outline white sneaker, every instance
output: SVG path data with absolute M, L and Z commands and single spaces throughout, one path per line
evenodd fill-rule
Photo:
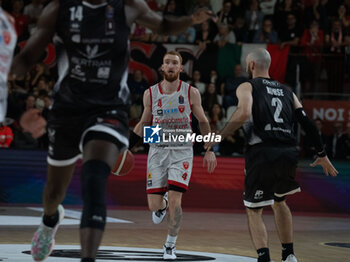
M 31 245 L 32 245 L 31 250 L 31 254 L 34 260 L 37 261 L 44 261 L 51 253 L 52 252 L 55 241 L 54 237 L 59 226 L 64 217 L 64 209 L 62 205 L 59 205 L 58 208 L 59 215 L 59 219 L 54 228 L 46 226 L 42 221 L 38 228 L 33 237 Z
M 297 261 L 296 257 L 292 254 L 291 254 L 285 259 L 287 260 L 282 260 L 282 262 L 297 262 Z
M 163 209 L 161 210 L 160 208 L 158 211 L 152 212 L 152 220 L 154 224 L 160 224 L 164 219 L 166 215 L 166 210 L 168 207 L 168 192 L 166 192 L 163 197 L 163 198 L 166 202 L 166 207 Z
M 163 258 L 165 260 L 175 260 L 177 258 L 176 255 L 176 248 L 175 246 L 171 247 L 166 247 L 164 244 L 163 249 L 163 253 L 164 251 Z

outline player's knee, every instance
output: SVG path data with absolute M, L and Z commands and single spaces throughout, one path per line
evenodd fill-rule
M 285 197 L 275 197 L 274 200 L 274 204 L 272 205 L 272 209 L 274 209 L 274 210 L 287 207 L 286 200 L 285 202 Z
M 253 216 L 262 215 L 263 209 L 263 207 L 255 207 L 257 208 L 246 207 L 246 212 L 248 216 Z
M 107 163 L 97 160 L 90 160 L 83 164 L 81 179 L 82 183 L 83 211 L 81 223 L 81 228 L 89 227 L 103 230 L 105 226 L 106 214 L 106 185 L 108 176 L 110 172 L 110 168 Z
M 168 199 L 169 203 L 168 203 L 169 205 L 169 209 L 175 209 L 177 207 L 181 207 L 181 197 L 169 197 L 169 201 Z

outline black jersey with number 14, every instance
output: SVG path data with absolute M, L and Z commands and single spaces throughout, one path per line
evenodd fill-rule
M 54 109 L 71 110 L 85 110 L 98 107 L 113 107 L 126 104 L 128 101 L 129 91 L 126 83 L 128 74 L 127 70 L 129 58 L 129 28 L 127 24 L 126 19 L 123 0 L 109 0 L 97 5 L 92 5 L 85 1 L 79 0 L 60 0 L 60 4 L 59 13 L 56 26 L 57 35 L 55 38 L 58 62 L 59 78 L 54 89 Z
M 258 77 L 249 81 L 252 86 L 253 105 L 251 118 L 244 124 L 243 128 L 249 145 L 253 145 L 261 143 L 266 143 L 278 146 L 282 144 L 295 145 L 296 141 L 296 137 L 294 129 L 295 118 L 294 117 L 294 103 L 293 94 L 291 90 L 277 81 L 271 79 Z

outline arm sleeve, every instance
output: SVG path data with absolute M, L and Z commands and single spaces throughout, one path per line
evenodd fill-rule
M 295 110 L 295 115 L 298 122 L 309 137 L 310 137 L 312 145 L 314 145 L 316 149 L 318 157 L 322 157 L 326 155 L 323 145 L 322 139 L 315 124 L 306 114 L 303 108 L 299 108 Z

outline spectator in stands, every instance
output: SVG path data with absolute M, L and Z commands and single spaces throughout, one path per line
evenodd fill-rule
M 232 16 L 234 20 L 234 24 L 235 23 L 237 18 L 240 17 L 244 17 L 245 15 L 245 11 L 246 11 L 244 2 L 246 1 L 240 0 L 232 0 L 232 5 L 231 10 Z
M 209 0 L 198 0 L 194 1 L 195 3 L 195 4 L 192 9 L 190 13 L 192 13 L 201 8 L 209 8 L 207 9 L 212 10 L 212 8 L 211 4 Z
M 328 79 L 328 92 L 339 93 L 343 93 L 344 71 L 344 55 L 345 35 L 344 30 L 343 32 L 341 21 L 337 20 L 332 21 L 331 31 L 325 35 L 325 40 L 326 50 L 330 54 L 326 56 L 326 67 Z
M 223 130 L 221 129 L 225 126 L 225 122 L 223 110 L 220 104 L 216 103 L 214 103 L 211 108 L 209 112 L 209 122 L 211 126 L 215 126 L 215 130 Z
M 141 70 L 137 69 L 138 70 L 134 70 L 133 76 L 128 78 L 128 86 L 130 90 L 131 96 L 131 100 L 133 104 L 141 105 L 142 103 L 142 99 L 144 91 L 149 87 L 148 82 L 143 78 L 143 74 Z
M 236 39 L 236 44 L 240 45 L 248 40 L 247 39 L 248 36 L 245 24 L 245 20 L 243 17 L 239 16 L 238 16 L 235 21 L 233 28 L 233 32 L 234 32 Z
M 217 104 L 222 105 L 222 96 L 218 94 L 217 95 L 215 84 L 213 83 L 209 83 L 207 86 L 206 90 L 204 93 L 202 102 L 204 111 L 205 111 L 207 115 L 214 104 Z
M 199 30 L 196 34 L 196 44 L 198 44 L 200 49 L 204 50 L 203 51 L 212 46 L 213 40 L 215 36 L 212 29 L 210 25 L 211 25 L 209 20 L 204 22 L 201 25 L 201 30 Z
M 314 147 L 310 142 L 312 139 L 306 136 L 305 137 L 303 141 L 304 141 L 304 152 L 306 157 L 312 157 L 316 156 L 317 153 Z M 321 119 L 315 119 L 314 121 L 316 126 L 319 134 L 321 137 L 325 148 L 328 140 L 328 138 L 323 132 L 323 123 Z
M 14 17 L 15 21 L 15 26 L 18 37 L 18 41 L 20 41 L 26 39 L 28 36 L 28 22 L 29 24 L 28 18 L 27 16 L 23 14 L 23 10 L 24 4 L 23 0 L 13 0 L 12 3 L 12 11 L 11 15 Z
M 13 130 L 14 132 L 14 140 L 12 146 L 17 149 L 37 149 L 38 147 L 38 141 L 32 137 L 32 135 L 28 132 L 24 131 L 20 126 L 18 126 Z
M 0 123 L 0 148 L 9 148 L 13 140 L 13 133 L 11 128 L 3 123 Z
M 228 30 L 230 29 L 228 27 L 226 24 L 220 24 L 219 27 L 219 31 L 217 35 L 215 37 L 213 41 L 220 49 L 228 44 L 233 44 L 237 41 L 233 32 Z
M 348 28 L 350 24 L 350 17 L 344 4 L 341 4 L 338 9 L 337 15 L 338 14 L 337 18 L 340 22 L 341 20 L 342 25 L 344 28 Z
M 224 1 L 223 7 L 220 11 L 220 12 L 217 13 L 218 19 L 217 23 L 219 24 L 223 24 L 227 25 L 230 30 L 232 29 L 234 21 L 234 19 L 231 11 L 232 3 L 228 1 L 226 1 L 225 3 Z
M 323 32 L 319 27 L 318 23 L 316 20 L 311 23 L 310 28 L 304 30 L 301 40 L 300 44 L 303 48 L 303 54 L 305 55 L 306 67 L 305 69 L 307 72 L 308 77 L 305 80 L 307 81 L 303 84 L 304 86 L 304 91 L 311 91 L 315 92 L 319 91 L 318 88 L 319 85 L 316 84 L 317 79 L 319 76 L 321 71 L 322 53 L 321 54 L 324 40 L 324 36 Z
M 245 16 L 246 25 L 248 30 L 248 35 L 247 39 L 248 43 L 251 43 L 255 34 L 262 26 L 264 14 L 259 10 L 259 4 L 258 0 L 250 0 L 249 9 L 246 11 Z
M 286 18 L 286 24 L 287 24 L 286 28 L 282 29 L 278 34 L 280 38 L 281 44 L 281 48 L 284 48 L 284 46 L 289 45 L 296 47 L 299 45 L 300 38 L 302 33 L 302 29 L 298 26 L 296 17 L 293 13 L 289 13 Z M 297 53 L 298 48 L 294 48 L 293 51 Z
M 130 40 L 135 41 L 143 41 L 145 42 L 153 40 L 151 37 L 152 33 L 152 31 L 136 23 L 133 23 L 133 24 L 130 31 Z
M 205 85 L 206 87 L 205 83 L 201 82 L 201 74 L 199 70 L 194 70 L 193 73 L 192 81 L 190 81 L 190 84 L 198 89 L 201 95 L 203 95 L 205 91 Z
M 253 43 L 267 43 L 274 44 L 278 42 L 278 37 L 277 33 L 273 28 L 273 24 L 272 19 L 267 18 L 269 19 L 264 19 L 263 25 L 261 29 L 258 30 L 255 34 L 253 39 Z
M 224 115 L 222 107 L 218 104 L 213 104 L 212 108 L 210 109 L 209 116 L 209 121 L 211 129 L 211 131 L 217 133 L 225 126 Z M 215 155 L 220 155 L 220 146 L 218 143 L 213 149 Z
M 196 38 L 196 30 L 195 28 L 191 26 L 192 27 L 188 27 L 185 32 L 179 34 L 175 36 L 171 36 L 169 37 L 169 41 L 173 43 L 190 43 L 190 44 L 195 42 Z
M 275 6 L 274 19 L 274 23 L 276 26 L 277 31 L 279 31 L 287 27 L 286 18 L 288 14 L 293 13 L 297 19 L 299 19 L 300 13 L 300 4 L 298 1 L 294 0 L 278 0 Z
M 334 129 L 333 135 L 328 138 L 327 146 L 326 148 L 327 154 L 330 158 L 337 159 L 345 159 L 345 154 L 346 154 L 344 150 L 343 131 L 343 124 L 340 122 L 335 122 L 333 125 L 333 131 Z
M 32 34 L 34 32 L 36 25 L 38 19 L 42 11 L 43 7 L 40 0 L 32 0 L 30 4 L 26 5 L 24 8 L 23 14 L 27 16 L 28 18 L 28 29 L 30 34 Z
M 233 77 L 228 77 L 225 82 L 222 83 L 220 88 L 221 90 L 221 94 L 223 98 L 223 105 L 226 111 L 230 106 L 237 106 L 238 102 L 238 100 L 236 94 L 237 87 L 242 83 L 247 81 L 248 79 L 244 76 L 243 72 L 243 68 L 241 64 L 238 64 L 234 66 L 233 75 Z
M 291 46 L 290 50 L 290 54 L 288 59 L 286 73 L 286 77 L 285 79 L 286 83 L 295 88 L 296 82 L 296 68 L 299 63 L 299 57 L 295 55 L 299 52 L 299 44 L 300 38 L 302 34 L 302 29 L 298 26 L 295 14 L 289 13 L 286 18 L 287 22 L 287 27 L 284 29 L 278 32 L 281 42 L 280 46 L 282 50 L 287 44 Z
M 180 16 L 185 15 L 185 10 L 178 5 L 179 1 L 173 0 L 169 0 L 164 10 L 163 15 L 165 15 Z
M 307 26 L 310 26 L 311 22 L 316 20 L 319 24 L 319 25 L 322 30 L 326 30 L 327 28 L 327 13 L 325 9 L 325 6 L 321 4 L 320 0 L 312 0 L 312 5 L 308 7 L 305 8 L 304 13 L 305 21 Z

